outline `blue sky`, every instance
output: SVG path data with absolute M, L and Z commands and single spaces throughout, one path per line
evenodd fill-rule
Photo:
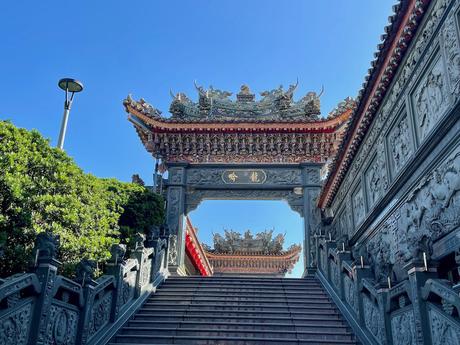
M 310 91 L 319 91 L 324 85 L 325 91 L 322 97 L 322 113 L 326 114 L 345 97 L 357 95 L 395 0 L 312 0 L 151 1 L 1 1 L 0 6 L 0 31 L 2 40 L 0 58 L 0 119 L 9 119 L 18 126 L 38 130 L 56 145 L 62 113 L 63 93 L 56 86 L 61 77 L 72 77 L 82 80 L 86 90 L 76 96 L 70 117 L 65 149 L 84 170 L 101 177 L 115 177 L 129 182 L 132 173 L 138 173 L 150 184 L 153 161 L 140 143 L 123 110 L 122 101 L 129 92 L 136 98 L 143 97 L 166 114 L 170 103 L 169 89 L 184 92 L 196 100 L 193 82 L 235 92 L 243 82 L 256 92 L 295 82 L 299 77 L 298 98 Z M 205 234 L 225 223 L 236 221 L 232 216 L 250 206 L 240 202 L 232 205 L 233 211 L 229 214 L 224 204 L 215 203 L 213 218 L 198 210 L 192 220 Z M 266 210 L 257 218 L 261 223 L 250 223 L 258 229 L 270 228 L 290 215 L 282 206 L 271 206 L 262 202 Z M 240 222 L 231 226 L 245 230 L 250 219 L 240 217 Z M 222 219 L 217 227 L 215 219 Z

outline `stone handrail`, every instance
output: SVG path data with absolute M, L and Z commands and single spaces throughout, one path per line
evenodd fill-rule
M 4 331 L 6 344 L 24 345 L 47 344 L 87 345 L 106 344 L 116 332 L 133 313 L 168 275 L 167 262 L 168 236 L 161 236 L 149 241 L 149 247 L 144 247 L 144 241 L 140 241 L 129 258 L 125 259 L 123 246 L 112 247 L 112 257 L 107 264 L 106 275 L 93 279 L 95 264 L 85 259 L 78 265 L 75 281 L 57 274 L 60 264 L 54 257 L 58 245 L 49 234 L 40 234 L 35 248 L 36 256 L 35 266 L 30 273 L 19 274 L 0 280 L 0 326 Z

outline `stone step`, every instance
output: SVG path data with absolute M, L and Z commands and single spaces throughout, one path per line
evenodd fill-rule
M 338 313 L 332 314 L 309 314 L 305 315 L 289 314 L 278 314 L 270 316 L 270 315 L 259 313 L 242 315 L 239 313 L 235 313 L 232 315 L 222 315 L 222 313 L 207 313 L 205 314 L 189 312 L 171 312 L 167 313 L 161 310 L 159 311 L 144 313 L 141 311 L 132 317 L 132 320 L 145 322 L 158 321 L 171 322 L 169 321 L 179 322 L 184 320 L 194 322 L 213 322 L 236 323 L 240 322 L 251 323 L 262 323 L 289 322 L 300 325 L 307 324 L 324 326 L 341 324 L 342 325 L 346 325 Z
M 158 320 L 154 321 L 150 320 L 139 320 L 135 319 L 128 322 L 128 327 L 137 327 L 154 329 L 171 328 L 187 328 L 213 330 L 225 330 L 229 329 L 246 330 L 251 330 L 255 329 L 260 330 L 264 330 L 303 331 L 312 331 L 345 332 L 349 332 L 349 328 L 342 323 L 337 321 L 327 325 L 323 323 L 316 323 L 282 322 L 270 320 L 270 322 L 250 322 L 239 320 L 236 322 L 226 322 L 208 319 L 208 321 L 177 320 Z
M 171 344 L 192 345 L 276 345 L 346 345 L 357 345 L 356 341 L 352 340 L 311 339 L 293 340 L 278 338 L 256 338 L 219 336 L 213 337 L 208 337 L 196 336 L 192 337 L 182 336 L 151 336 L 147 338 L 136 339 L 136 337 L 127 335 L 118 337 L 114 341 L 110 341 L 109 345 L 129 345 L 138 344 L 161 345 Z
M 206 309 L 193 310 L 189 309 L 165 308 L 158 307 L 156 308 L 141 308 L 135 317 L 146 317 L 154 315 L 173 315 L 173 313 L 184 315 L 187 317 L 192 316 L 202 317 L 207 316 L 233 317 L 241 315 L 242 316 L 258 318 L 259 317 L 316 317 L 320 319 L 326 318 L 333 319 L 340 319 L 340 314 L 335 310 L 321 310 L 320 312 L 316 310 L 309 310 L 307 309 L 299 311 L 292 310 L 287 312 L 259 310 L 254 311 L 242 310 L 230 311 L 226 310 Z
M 158 294 L 160 293 L 150 296 L 148 300 L 156 300 L 154 299 L 163 300 L 167 299 L 170 300 L 198 300 L 196 301 L 205 300 L 229 300 L 227 301 L 236 300 L 241 300 L 246 301 L 250 300 L 265 301 L 279 301 L 283 302 L 290 301 L 306 302 L 313 301 L 322 301 L 326 302 L 330 300 L 327 295 L 317 295 L 313 296 L 303 295 L 291 295 L 285 296 L 281 295 L 267 296 L 260 294 L 253 294 L 249 295 L 243 294 L 224 294 L 226 293 L 218 294 L 217 293 L 209 294 L 204 293 L 198 294 L 194 294 L 190 293 L 186 294 Z
M 303 331 L 297 330 L 293 331 L 285 330 L 278 330 L 256 329 L 256 328 L 245 330 L 236 329 L 232 328 L 223 330 L 207 329 L 203 329 L 199 330 L 195 328 L 179 328 L 175 327 L 165 328 L 167 327 L 153 329 L 149 327 L 130 327 L 128 326 L 123 328 L 119 336 L 131 335 L 138 337 L 156 335 L 183 336 L 203 336 L 212 337 L 224 335 L 230 337 L 265 338 L 298 339 L 324 339 L 324 338 L 336 340 L 353 340 L 353 335 L 346 330 L 325 330 Z
M 333 302 L 299 302 L 277 301 L 270 302 L 268 301 L 243 301 L 203 300 L 192 301 L 188 300 L 154 300 L 148 301 L 144 304 L 145 307 L 166 306 L 176 306 L 179 308 L 200 307 L 206 307 L 210 306 L 227 308 L 228 307 L 237 307 L 258 308 L 283 308 L 287 310 L 294 310 L 299 308 L 303 309 L 307 308 L 316 309 L 327 309 L 334 308 Z
M 209 345 L 215 345 L 219 344 L 224 345 L 282 345 L 315 345 L 326 344 L 330 345 L 334 344 L 343 345 L 356 345 L 356 341 L 352 339 L 335 339 L 312 337 L 307 337 L 300 339 L 294 339 L 274 337 L 256 337 L 234 336 L 223 335 L 213 336 L 208 335 L 204 336 L 183 336 L 177 335 L 173 336 L 169 335 L 146 335 L 142 336 L 126 334 L 124 335 L 118 335 L 110 344 L 148 344 L 152 345 L 165 344 Z
M 268 296 L 254 293 L 255 294 L 230 293 L 220 294 L 215 292 L 213 293 L 198 292 L 178 293 L 163 292 L 158 291 L 155 295 L 149 297 L 149 301 L 154 299 L 161 300 L 166 299 L 173 300 L 177 299 L 186 300 L 201 300 L 205 299 L 226 300 L 265 300 L 274 301 L 272 300 L 305 302 L 312 301 L 329 301 L 329 298 L 325 293 L 312 296 L 308 295 L 288 294 L 290 295 L 274 294 Z
M 185 290 L 208 290 L 231 291 L 257 291 L 261 292 L 270 291 L 279 291 L 297 293 L 322 292 L 325 291 L 319 286 L 306 286 L 292 287 L 256 285 L 257 284 L 249 285 L 244 285 L 240 284 L 236 285 L 221 285 L 223 284 L 205 285 L 181 284 L 173 284 L 163 285 L 160 287 L 166 291 L 179 290 L 187 289 Z
M 191 279 L 185 280 L 180 280 L 172 278 L 168 278 L 163 284 L 182 284 L 205 285 L 252 285 L 275 286 L 279 287 L 282 286 L 288 287 L 311 286 L 320 286 L 320 282 L 316 281 L 299 280 L 298 282 L 284 282 L 262 281 L 242 280 L 238 281 L 232 280 L 195 280 Z
M 234 281 L 232 282 L 241 281 L 269 282 L 289 284 L 296 284 L 307 281 L 318 282 L 315 276 L 307 276 L 303 278 L 287 278 L 265 277 L 259 277 L 239 275 L 233 276 L 214 276 L 210 277 L 196 276 L 192 276 L 180 277 L 176 276 L 168 278 L 168 281 L 172 280 L 185 281 L 183 280 L 190 281 Z
M 154 296 L 175 295 L 188 296 L 188 295 L 195 296 L 202 296 L 200 295 L 210 296 L 214 295 L 219 296 L 225 295 L 226 296 L 260 296 L 261 294 L 260 290 L 252 289 L 247 290 L 227 289 L 228 290 L 210 289 L 169 289 L 165 287 L 157 291 Z M 305 294 L 301 294 L 297 291 L 282 291 L 284 290 L 276 291 L 272 289 L 266 291 L 262 292 L 263 295 L 269 297 L 286 297 L 284 296 L 295 298 L 309 297 L 316 298 L 316 296 L 321 297 L 329 297 L 324 291 L 319 289 L 314 291 L 308 290 L 307 289 Z

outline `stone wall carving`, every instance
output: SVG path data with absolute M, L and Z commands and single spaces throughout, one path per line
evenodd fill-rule
M 406 245 L 405 250 L 407 258 L 418 256 L 423 250 L 430 252 L 430 248 L 423 248 L 427 245 L 456 228 L 460 225 L 460 220 L 458 217 L 460 210 L 460 196 L 458 192 L 460 191 L 460 147 L 457 147 L 438 168 L 428 175 L 424 177 L 417 187 L 412 191 L 404 205 L 402 206 L 399 227 Z M 424 239 L 430 241 L 426 244 Z
M 112 303 L 113 294 L 110 292 L 106 292 L 99 300 L 95 301 L 94 306 L 92 307 L 90 320 L 89 325 L 88 334 L 88 338 L 91 338 L 93 336 L 109 322 L 110 316 L 110 311 Z
M 177 233 L 179 228 L 179 222 L 181 203 L 180 205 L 181 199 L 181 187 L 169 187 L 168 190 L 167 218 L 167 223 L 171 232 L 173 233 Z
M 417 343 L 415 330 L 414 315 L 413 310 L 411 309 L 406 311 L 397 314 L 391 318 L 391 326 L 393 341 L 394 344 L 403 345 L 416 345 Z
M 296 194 L 291 190 L 260 190 L 256 189 L 252 190 L 225 189 L 219 190 L 206 190 L 194 190 L 186 193 L 186 212 L 188 213 L 197 207 L 202 201 L 207 199 L 226 200 L 286 200 L 290 206 L 294 211 L 299 212 L 303 217 L 303 195 Z
M 364 218 L 365 214 L 365 207 L 364 194 L 362 189 L 360 185 L 357 190 L 355 192 L 352 197 L 353 211 L 353 216 L 355 225 L 359 225 Z
M 222 177 L 222 174 L 227 171 L 231 171 L 230 167 L 226 169 L 220 168 L 190 168 L 187 173 L 187 183 L 194 185 L 223 185 L 224 181 Z M 255 170 L 262 170 L 266 174 L 266 178 L 262 183 L 266 185 L 302 185 L 301 169 L 287 169 L 279 168 L 275 169 L 271 168 L 264 169 L 258 168 Z M 235 171 L 242 170 L 242 169 L 236 167 Z
M 449 79 L 450 87 L 450 92 L 457 97 L 460 93 L 460 45 L 458 40 L 457 31 L 455 23 L 456 19 L 453 12 L 447 19 L 444 24 L 442 31 L 443 43 L 444 50 L 447 62 L 447 74 Z
M 375 157 L 366 173 L 365 177 L 369 199 L 369 207 L 374 206 L 378 199 L 380 199 L 388 187 L 388 180 L 386 167 L 385 154 L 385 150 L 382 142 L 378 144 Z
M 392 158 L 393 175 L 396 175 L 402 168 L 412 155 L 413 151 L 412 137 L 407 115 L 404 113 L 399 121 L 395 125 L 390 132 L 388 138 L 388 143 L 390 154 L 391 160 Z
M 76 339 L 79 314 L 77 311 L 66 308 L 53 304 L 49 311 L 49 321 L 47 325 L 44 345 L 71 345 L 76 344 Z
M 168 182 L 174 184 L 184 183 L 183 182 L 184 168 L 179 168 L 173 167 L 168 170 Z
M 177 265 L 178 248 L 177 247 L 177 235 L 171 235 L 169 241 L 169 252 L 168 263 L 171 265 Z
M 392 122 L 390 117 L 398 113 L 397 111 L 402 108 L 405 102 L 404 94 L 406 90 L 411 89 L 417 80 L 414 76 L 420 73 L 417 69 L 423 68 L 432 54 L 433 50 L 437 48 L 435 44 L 432 44 L 431 40 L 448 6 L 452 2 L 449 0 L 437 0 L 434 4 L 423 26 L 419 30 L 418 38 L 410 52 L 396 79 L 392 88 L 388 90 L 383 104 L 375 118 L 373 125 L 367 134 L 366 139 L 352 163 L 333 201 L 332 208 L 335 212 L 342 204 L 357 176 L 359 176 L 359 172 L 366 164 L 366 160 L 370 157 L 370 153 L 374 148 L 379 137 L 388 129 Z
M 382 316 L 380 312 L 379 308 L 368 296 L 363 296 L 363 305 L 365 326 L 378 342 L 378 343 L 382 344 L 384 339 L 384 326 Z
M 330 269 L 331 279 L 336 288 L 339 289 L 340 287 L 340 274 L 339 269 L 337 263 L 331 260 L 330 263 Z
M 32 302 L 25 304 L 14 311 L 8 314 L 0 319 L 0 344 L 9 345 L 27 345 L 28 339 L 29 331 L 32 313 Z
M 431 130 L 434 127 L 449 105 L 447 94 L 447 86 L 445 80 L 445 72 L 442 59 L 438 55 L 419 83 L 412 96 L 412 99 L 414 106 L 417 130 L 421 139 L 423 140 Z
M 357 316 L 358 312 L 358 308 L 357 293 L 354 281 L 349 277 L 346 275 L 344 275 L 343 280 L 344 291 L 345 299 L 348 304 L 356 314 Z
M 187 183 L 196 185 L 213 184 L 221 184 L 223 183 L 221 174 L 222 176 L 223 169 L 189 169 L 187 172 Z
M 443 345 L 460 344 L 460 328 L 446 316 L 432 308 L 430 308 L 429 313 L 430 324 L 431 328 L 431 332 L 433 345 Z

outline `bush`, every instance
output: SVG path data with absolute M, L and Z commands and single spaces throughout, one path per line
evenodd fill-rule
M 102 262 L 109 257 L 109 248 L 114 243 L 124 242 L 128 243 L 135 232 L 143 231 L 153 224 L 160 224 L 163 220 L 163 201 L 159 196 L 136 184 L 120 182 L 114 179 L 100 179 L 90 174 L 86 174 L 61 150 L 50 147 L 49 143 L 36 131 L 29 131 L 17 128 L 8 122 L 0 121 L 0 245 L 2 252 L 0 259 L 0 275 L 4 277 L 27 269 L 36 234 L 43 231 L 50 231 L 60 236 L 61 245 L 59 258 L 64 264 L 64 272 L 70 272 L 71 268 L 83 257 Z

